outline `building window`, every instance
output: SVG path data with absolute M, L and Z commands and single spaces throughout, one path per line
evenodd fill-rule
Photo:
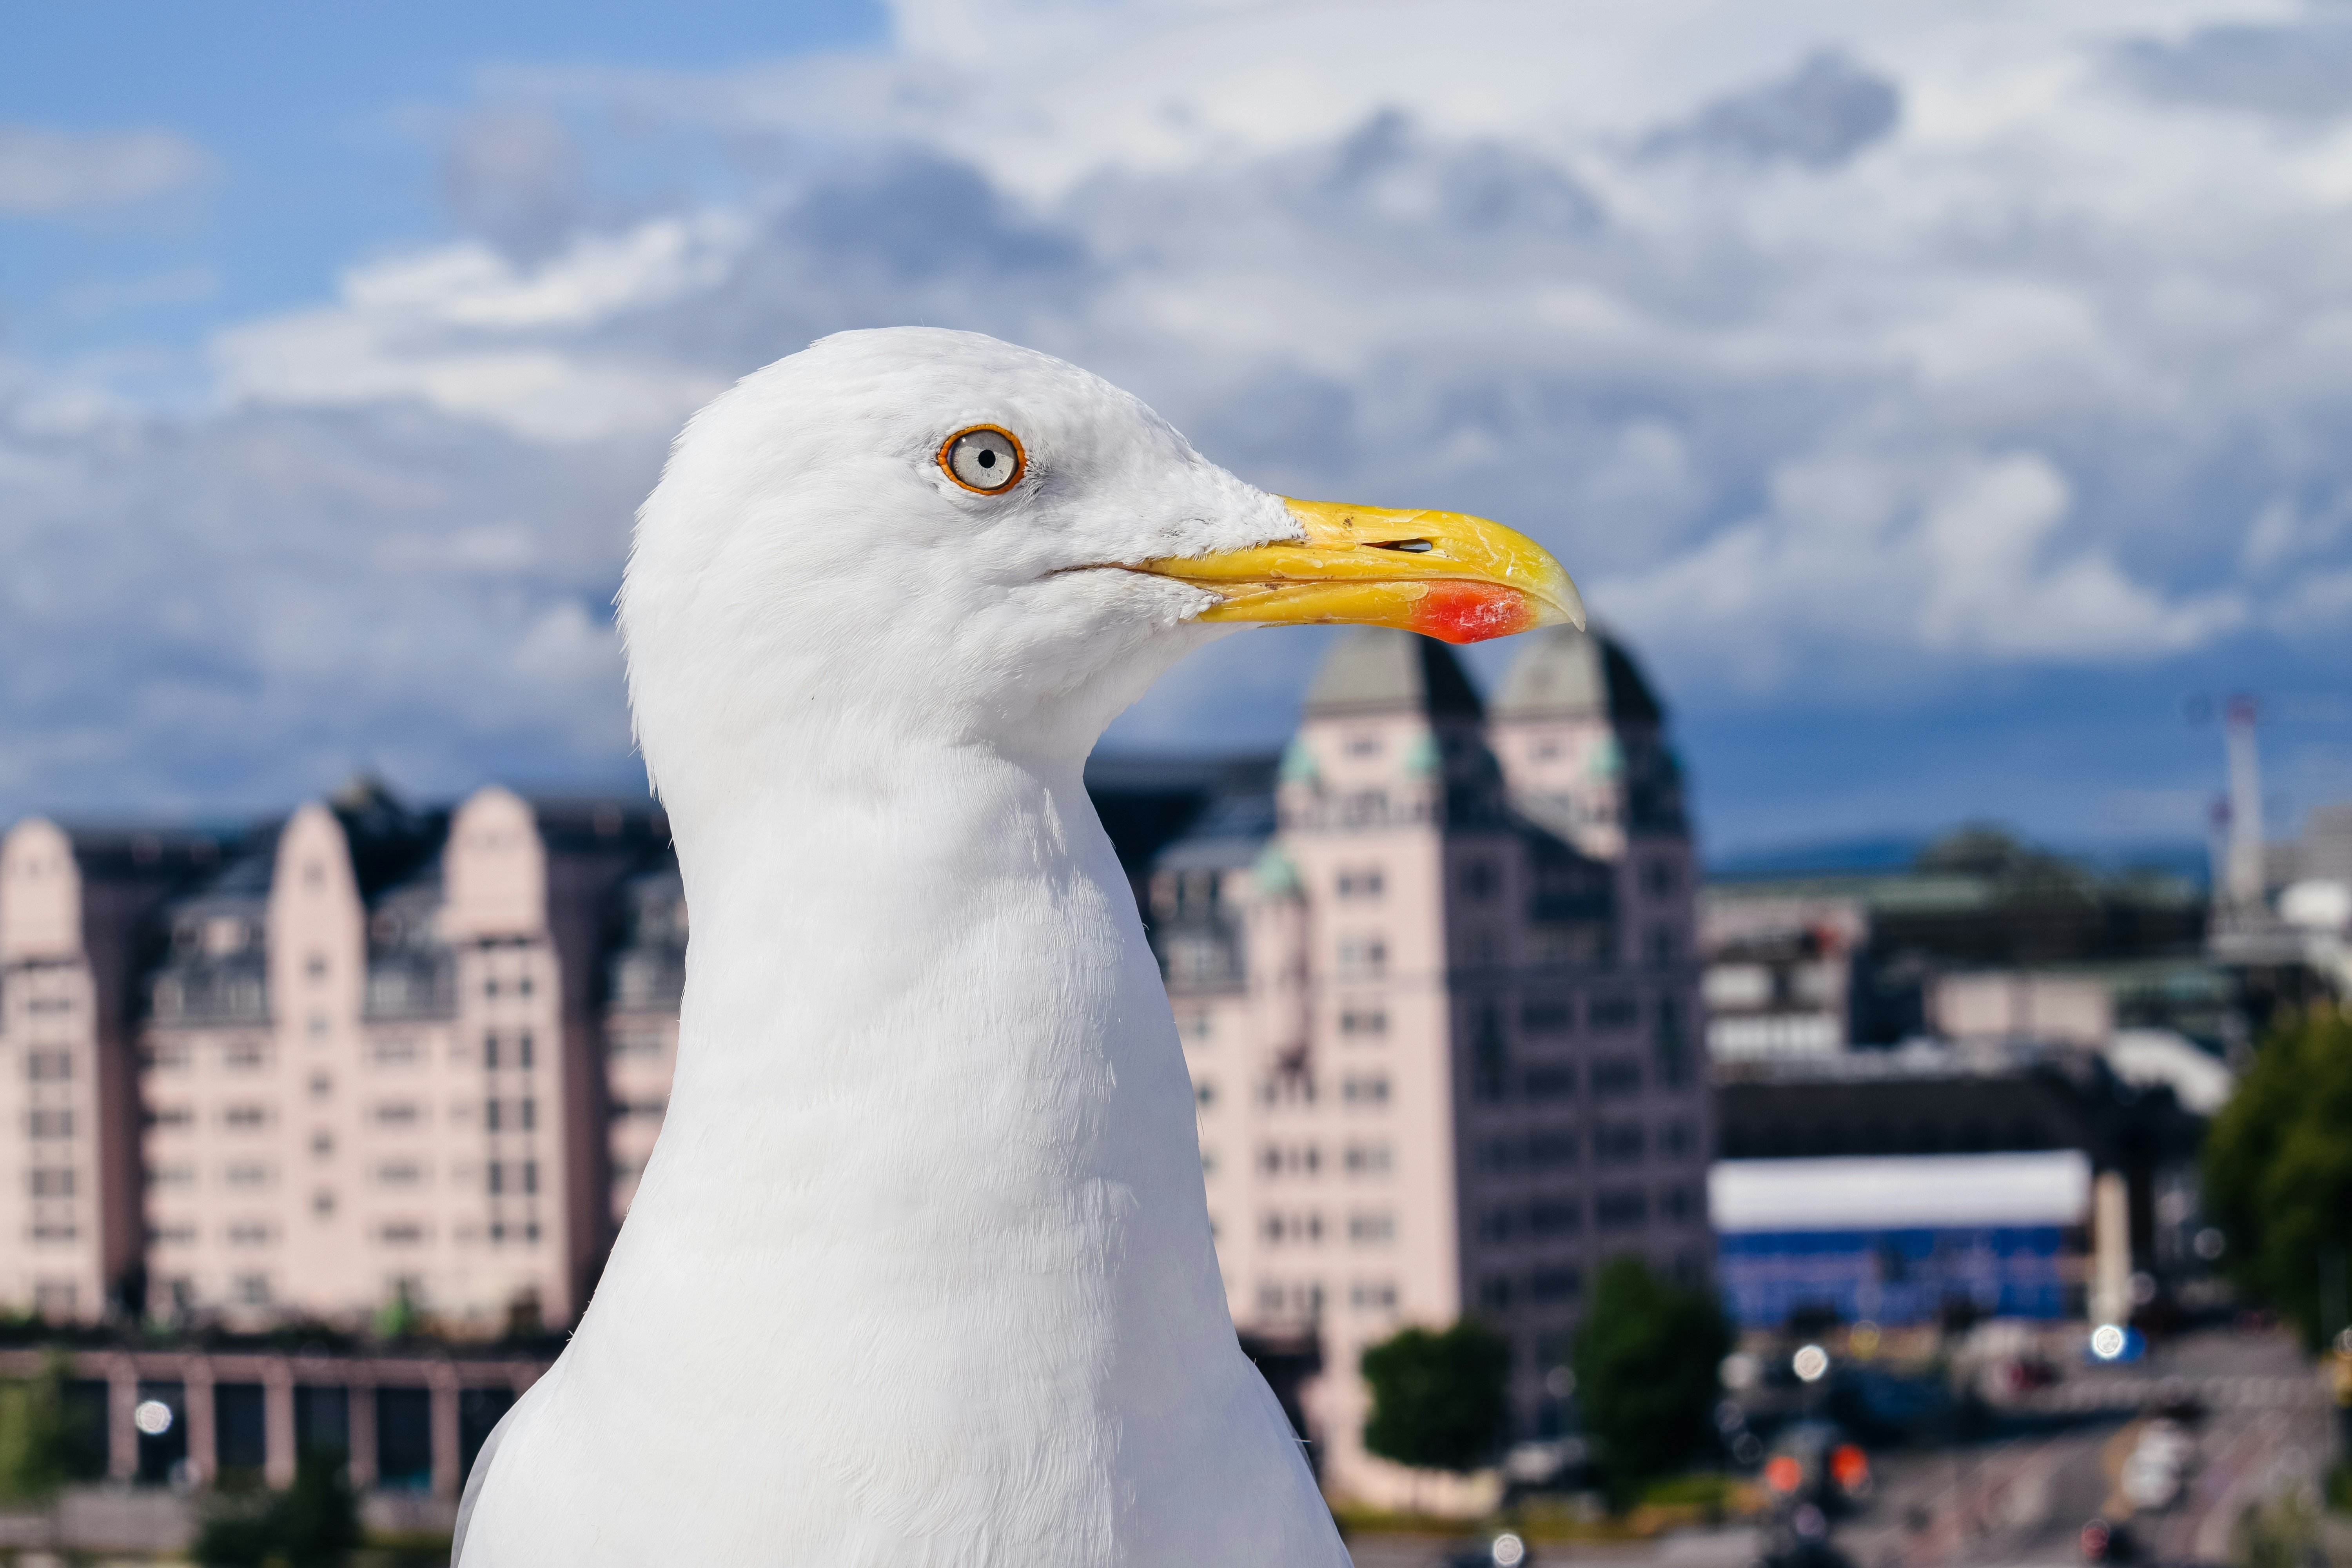
M 1589 1026 L 1597 1030 L 1632 1027 L 1639 1022 L 1639 1005 L 1632 995 L 1612 994 L 1594 997 L 1590 1005 Z
M 1676 868 L 1673 862 L 1664 859 L 1651 859 L 1644 864 L 1643 874 L 1643 885 L 1648 895 L 1654 898 L 1664 898 L 1675 891 L 1678 879 Z
M 1385 1105 L 1389 1100 L 1390 1085 L 1385 1076 L 1375 1075 L 1364 1077 L 1347 1077 L 1342 1081 L 1342 1099 L 1345 1103 L 1371 1106 Z
M 1384 1009 L 1376 1006 L 1343 1008 L 1339 1019 L 1340 1032 L 1344 1037 L 1367 1037 L 1385 1036 L 1388 1026 L 1388 1018 Z
M 313 953 L 306 960 L 306 975 L 314 983 L 323 981 L 328 973 L 328 962 L 322 954 Z
M 73 1117 L 70 1109 L 34 1110 L 28 1115 L 30 1136 L 37 1140 L 71 1138 L 73 1131 Z
M 413 1038 L 396 1037 L 377 1040 L 372 1046 L 372 1059 L 376 1065 L 387 1067 L 415 1064 L 419 1058 L 419 1047 Z
M 1349 1173 L 1356 1175 L 1386 1175 L 1391 1170 L 1391 1152 L 1389 1145 L 1382 1143 L 1354 1143 L 1347 1146 L 1344 1157 L 1344 1165 Z
M 1602 1164 L 1627 1164 L 1639 1163 L 1643 1157 L 1645 1143 L 1645 1130 L 1638 1123 L 1605 1123 L 1596 1128 L 1593 1137 L 1596 1163 Z
M 1514 1295 L 1512 1281 L 1507 1276 L 1489 1276 L 1480 1282 L 1479 1303 L 1482 1309 L 1495 1312 L 1507 1311 L 1511 1306 Z
M 272 1237 L 270 1226 L 265 1222 L 248 1221 L 230 1224 L 226 1228 L 226 1237 L 230 1246 L 257 1246 L 268 1244 Z
M 148 1107 L 143 1115 L 143 1121 L 148 1128 L 166 1130 L 184 1129 L 193 1125 L 194 1118 L 193 1109 L 184 1105 Z
M 334 1146 L 334 1142 L 331 1132 L 320 1131 L 313 1133 L 310 1146 L 314 1156 L 324 1158 L 331 1155 Z
M 146 1184 L 152 1187 L 184 1187 L 193 1185 L 194 1181 L 194 1166 L 177 1164 L 149 1167 L 146 1172 Z
M 1375 732 L 1358 732 L 1349 735 L 1345 743 L 1345 752 L 1348 756 L 1359 758 L 1378 757 L 1383 751 L 1382 738 Z
M 1661 1153 L 1668 1158 L 1679 1158 L 1687 1156 L 1695 1151 L 1696 1141 L 1695 1128 L 1687 1121 L 1675 1121 L 1666 1124 L 1661 1129 L 1659 1142 Z
M 388 1246 L 414 1246 L 421 1243 L 424 1238 L 423 1226 L 412 1221 L 395 1221 L 383 1224 L 378 1231 L 380 1241 Z
M 233 1288 L 234 1296 L 240 1304 L 257 1307 L 268 1305 L 272 1299 L 268 1278 L 264 1274 L 236 1276 Z
M 523 1069 L 530 1069 L 534 1065 L 534 1037 L 530 1030 L 520 1032 L 517 1039 L 517 1065 Z
M 1530 1100 L 1552 1100 L 1572 1098 L 1576 1090 L 1576 1072 L 1572 1064 L 1548 1063 L 1528 1068 L 1523 1078 L 1524 1093 Z
M 1358 1311 L 1394 1311 L 1397 1300 L 1397 1290 L 1393 1281 L 1358 1281 L 1350 1287 L 1350 1307 Z
M 1540 1240 L 1575 1235 L 1581 1227 L 1581 1206 L 1572 1198 L 1538 1198 L 1528 1206 L 1529 1229 Z
M 634 1056 L 656 1058 L 666 1054 L 667 1043 L 663 1036 L 657 1033 L 627 1033 L 614 1036 L 609 1047 L 610 1054 L 616 1058 Z M 1205 1037 L 1208 1023 L 1204 1016 L 1200 1022 L 1200 1033 Z
M 1596 1061 L 1590 1069 L 1591 1087 L 1595 1098 L 1620 1098 L 1639 1093 L 1643 1078 L 1640 1063 L 1635 1058 L 1614 1058 Z
M 267 1066 L 268 1058 L 267 1047 L 262 1042 L 250 1039 L 231 1040 L 224 1047 L 222 1058 L 224 1068 L 234 1070 L 256 1070 Z
M 1214 1104 L 1216 1098 L 1215 1082 L 1204 1079 L 1196 1083 L 1194 1091 L 1197 1107 L 1204 1111 Z
M 257 1104 L 240 1104 L 227 1107 L 223 1113 L 224 1124 L 232 1130 L 247 1131 L 257 1130 L 267 1125 L 269 1120 L 268 1107 Z
M 420 1108 L 415 1102 L 399 1101 L 384 1101 L 376 1105 L 373 1110 L 373 1120 L 378 1125 L 388 1127 L 409 1126 L 416 1124 L 421 1119 Z
M 1580 1293 L 1581 1283 L 1580 1270 L 1570 1267 L 1538 1268 L 1533 1274 L 1531 1293 L 1535 1301 L 1540 1304 L 1554 1304 L 1575 1300 Z
M 176 1247 L 195 1245 L 196 1228 L 191 1224 L 165 1224 L 153 1226 L 152 1233 L 154 1240 L 161 1245 Z
M 377 1180 L 381 1184 L 397 1186 L 414 1186 L 422 1179 L 422 1170 L 416 1163 L 409 1162 L 385 1163 L 377 1168 Z
M 1336 876 L 1337 895 L 1343 900 L 1369 900 L 1381 898 L 1384 890 L 1383 874 L 1379 867 L 1341 869 Z
M 1549 1129 L 1531 1132 L 1528 1139 L 1528 1163 L 1530 1169 L 1551 1170 L 1573 1164 L 1578 1157 L 1579 1140 L 1574 1131 Z
M 30 1188 L 32 1195 L 37 1198 L 67 1198 L 74 1194 L 74 1171 L 69 1167 L 51 1168 L 36 1168 L 30 1172 Z
M 1568 1032 L 1573 1025 L 1573 1005 L 1566 997 L 1534 997 L 1525 1001 L 1521 1010 L 1522 1031 L 1530 1035 L 1553 1035 Z
M 1289 1214 L 1268 1212 L 1261 1216 L 1261 1237 L 1268 1245 L 1295 1244 L 1319 1244 L 1324 1232 L 1319 1213 Z
M 1489 861 L 1478 859 L 1467 862 L 1461 869 L 1460 885 L 1464 897 L 1471 901 L 1485 902 L 1494 898 L 1500 884 L 1500 878 L 1496 867 Z
M 1393 1215 L 1383 1212 L 1366 1212 L 1351 1215 L 1349 1223 L 1349 1235 L 1351 1242 L 1367 1245 L 1385 1244 L 1394 1240 L 1395 1227 Z
M 271 1173 L 268 1165 L 257 1163 L 239 1163 L 227 1166 L 224 1173 L 225 1184 L 230 1186 L 256 1187 L 268 1184 Z
M 324 1099 L 331 1093 L 331 1079 L 325 1073 L 313 1074 L 310 1080 L 309 1089 L 313 1099 Z
M 42 1082 L 66 1081 L 71 1078 L 72 1055 L 66 1051 L 34 1051 L 26 1054 L 27 1076 L 32 1081 Z
M 500 1066 L 499 1056 L 499 1037 L 495 1032 L 484 1036 L 483 1046 L 483 1063 L 487 1069 L 496 1069 Z
M 1651 965 L 1662 968 L 1672 966 L 1676 960 L 1678 944 L 1676 933 L 1671 927 L 1661 926 L 1652 930 L 1648 936 L 1648 953 Z
M 1618 1189 L 1601 1193 L 1595 1202 L 1595 1224 L 1601 1231 L 1614 1231 L 1640 1227 L 1647 1219 L 1647 1194 L 1639 1189 Z
M 1342 938 L 1338 950 L 1339 966 L 1343 973 L 1375 975 L 1384 973 L 1387 955 L 1384 939 L 1378 936 Z
M 321 1218 L 331 1216 L 337 1207 L 334 1193 L 325 1190 L 320 1190 L 314 1193 L 311 1204 L 314 1215 Z
M 1212 1020 L 1206 1013 L 1194 1013 L 1185 1016 L 1180 1022 L 1180 1032 L 1182 1037 L 1196 1044 L 1203 1044 L 1212 1037 Z M 657 1037 L 655 1041 L 655 1049 L 658 1051 L 660 1043 Z

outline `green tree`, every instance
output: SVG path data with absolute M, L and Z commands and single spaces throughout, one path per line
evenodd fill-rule
M 46 1502 L 73 1474 L 77 1433 L 66 1395 L 68 1363 L 62 1355 L 50 1357 L 38 1376 L 28 1382 L 0 1384 L 0 1499 L 17 1503 Z
M 294 1484 L 283 1493 L 259 1495 L 226 1492 L 218 1496 L 191 1553 L 205 1568 L 255 1568 L 263 1563 L 284 1563 L 294 1568 L 340 1568 L 362 1539 L 355 1498 L 345 1478 L 342 1454 L 331 1450 L 310 1448 L 299 1457 Z
M 1576 1340 L 1573 1368 L 1586 1428 L 1597 1446 L 1611 1506 L 1621 1511 L 1631 1504 L 1645 1483 L 1677 1468 L 1696 1451 L 1710 1429 L 1710 1414 L 1717 1394 L 1717 1368 L 1732 1344 L 1731 1331 L 1717 1299 L 1707 1291 L 1679 1287 L 1659 1278 L 1638 1258 L 1614 1258 L 1601 1269 L 1586 1321 Z
M 1412 1327 L 1363 1352 L 1359 1366 L 1371 1392 L 1372 1405 L 1362 1436 L 1371 1453 L 1410 1467 L 1466 1472 L 1490 1461 L 1507 1434 L 1507 1379 L 1511 1357 L 1508 1342 L 1475 1321 L 1465 1319 L 1444 1331 Z
M 2265 1038 L 2231 1100 L 2209 1129 L 2203 1153 L 2206 1202 L 2227 1238 L 2224 1268 L 2247 1293 L 2275 1307 L 2295 1322 L 2307 1345 L 2316 1349 L 2344 1302 L 2322 1298 L 2322 1273 L 2341 1280 L 2352 1254 L 2352 1020 L 2326 1005 L 2283 1022 Z

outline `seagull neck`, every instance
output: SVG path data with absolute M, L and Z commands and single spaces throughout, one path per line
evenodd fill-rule
M 698 1130 L 693 1147 L 725 1165 L 764 1156 L 714 1134 L 729 1129 L 751 1137 L 820 1120 L 883 1117 L 908 1097 L 940 1096 L 939 1114 L 962 1121 L 997 1111 L 1022 1120 L 998 1098 L 1007 1075 L 1049 1084 L 1102 1045 L 1072 1034 L 1040 1042 L 1035 1026 L 1079 1009 L 1108 1016 L 1164 1005 L 1129 889 L 1082 785 L 1079 764 L 1043 765 L 983 749 L 957 746 L 883 767 L 785 776 L 725 811 L 678 814 L 677 845 L 692 928 L 667 1152 L 683 1121 Z M 1058 1136 L 1048 1124 L 1001 1127 L 1004 1136 Z

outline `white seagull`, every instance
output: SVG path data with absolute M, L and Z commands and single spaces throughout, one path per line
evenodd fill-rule
M 1132 895 L 1080 781 L 1083 762 L 1107 723 L 1186 653 L 1246 622 L 1357 622 L 1400 626 L 1461 642 L 1582 617 L 1573 585 L 1542 548 L 1479 518 L 1283 500 L 1214 467 L 1138 399 L 1066 363 L 970 332 L 896 328 L 837 334 L 747 377 L 692 417 L 640 515 L 618 606 L 638 742 L 670 819 L 694 927 L 667 1124 L 593 1300 L 562 1357 L 501 1422 L 467 1480 L 453 1560 L 462 1568 L 1337 1568 L 1349 1561 L 1294 1433 L 1236 1340 L 1212 1244 L 1187 1068 Z

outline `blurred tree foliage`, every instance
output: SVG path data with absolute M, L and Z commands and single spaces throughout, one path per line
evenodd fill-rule
M 1684 1465 L 1712 1432 L 1711 1413 L 1718 1394 L 1718 1366 L 1733 1343 L 1731 1329 L 1716 1298 L 1706 1290 L 1679 1287 L 1661 1279 L 1639 1258 L 1612 1259 L 1599 1274 L 1586 1321 L 1577 1337 L 1573 1366 L 1585 1426 L 1597 1447 L 1611 1507 L 1620 1512 L 1638 1499 L 1645 1484 Z
M 257 1568 L 265 1563 L 285 1563 L 290 1568 L 341 1568 L 362 1539 L 356 1499 L 346 1479 L 342 1454 L 315 1447 L 301 1454 L 292 1487 L 281 1493 L 223 1491 L 217 1495 L 190 1555 L 207 1568 Z
M 51 1356 L 38 1376 L 31 1381 L 0 1384 L 0 1502 L 19 1505 L 46 1503 L 76 1473 L 76 1456 L 83 1438 L 67 1397 L 68 1363 L 64 1356 Z
M 1479 1322 L 1465 1319 L 1442 1332 L 1412 1326 L 1364 1351 L 1359 1365 L 1373 1396 L 1363 1436 L 1366 1447 L 1373 1454 L 1410 1467 L 1466 1472 L 1491 1461 L 1509 1432 L 1506 1384 L 1510 1361 L 1509 1343 Z
M 2206 1205 L 2226 1237 L 2224 1269 L 2243 1289 L 2293 1319 L 2311 1349 L 2341 1322 L 2326 1321 L 2343 1311 L 2347 1260 L 2352 1260 L 2352 1018 L 2324 1005 L 2284 1021 L 2264 1039 L 2231 1100 L 2209 1129 L 2203 1152 Z

